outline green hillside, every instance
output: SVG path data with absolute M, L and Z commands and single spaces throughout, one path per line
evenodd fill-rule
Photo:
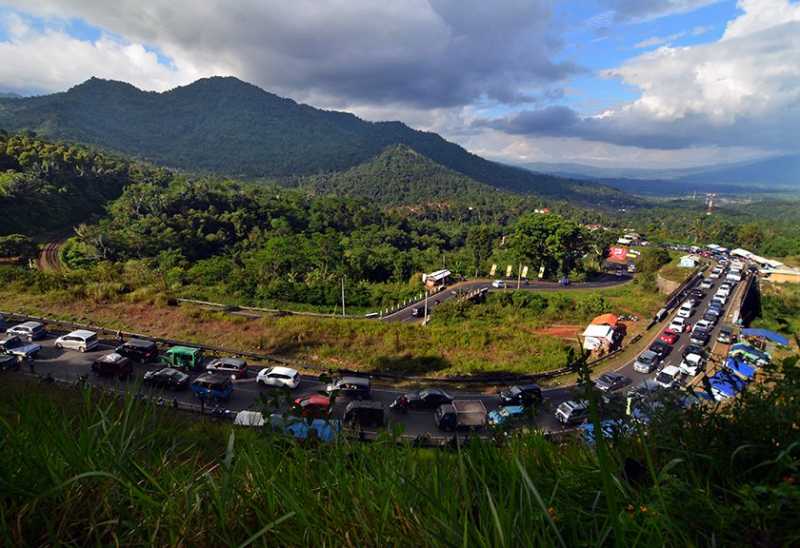
M 19 99 L 0 99 L 0 128 L 11 131 L 32 130 L 51 138 L 64 139 L 97 145 L 169 166 L 194 171 L 211 171 L 244 178 L 287 177 L 345 170 L 369 160 L 391 145 L 403 144 L 444 166 L 479 181 L 499 188 L 551 198 L 612 206 L 631 203 L 624 193 L 601 185 L 539 174 L 485 160 L 434 133 L 416 131 L 399 122 L 366 122 L 349 113 L 320 110 L 270 93 L 234 78 L 207 78 L 163 93 L 144 92 L 128 84 L 93 78 L 62 93 Z

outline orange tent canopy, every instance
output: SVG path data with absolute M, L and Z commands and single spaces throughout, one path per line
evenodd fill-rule
M 619 320 L 618 316 L 612 313 L 608 313 L 599 316 L 595 318 L 591 321 L 591 324 L 596 325 L 608 325 L 614 327 L 616 326 Z

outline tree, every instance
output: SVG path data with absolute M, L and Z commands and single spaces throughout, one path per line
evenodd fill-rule
M 764 233 L 758 224 L 754 223 L 747 223 L 738 228 L 736 237 L 740 246 L 752 250 L 758 250 L 764 241 Z
M 637 263 L 637 268 L 640 272 L 647 273 L 653 273 L 658 271 L 663 266 L 667 264 L 672 260 L 669 254 L 665 249 L 657 247 L 648 247 L 642 251 Z
M 491 255 L 493 247 L 493 241 L 495 237 L 494 231 L 486 223 L 470 228 L 467 235 L 466 244 L 472 255 L 475 268 L 475 277 L 478 277 L 483 262 Z

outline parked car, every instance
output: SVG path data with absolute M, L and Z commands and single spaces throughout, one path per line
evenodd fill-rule
M 204 362 L 204 353 L 202 349 L 193 347 L 179 346 L 173 346 L 161 357 L 161 361 L 166 365 L 178 369 L 196 371 L 201 369 Z
M 383 427 L 385 424 L 385 411 L 383 403 L 378 401 L 350 401 L 346 407 L 343 419 L 343 422 L 354 426 L 369 427 Z
M 444 404 L 438 407 L 434 413 L 434 419 L 435 423 L 440 430 L 448 431 L 469 430 L 478 430 L 484 427 L 487 421 L 487 413 L 486 408 L 482 401 L 478 400 L 454 400 L 450 403 Z
M 690 344 L 684 348 L 681 358 L 685 358 L 688 354 L 695 354 L 699 355 L 704 358 L 706 357 L 706 351 L 703 346 L 698 345 L 694 344 Z
M 410 392 L 397 397 L 390 405 L 390 409 L 405 412 L 409 410 L 433 410 L 444 404 L 448 404 L 453 401 L 453 397 L 443 390 L 436 388 L 431 388 L 418 391 Z
M 609 372 L 601 375 L 597 378 L 594 384 L 601 391 L 607 392 L 616 390 L 625 386 L 631 382 L 629 378 L 621 374 L 614 372 Z
M 526 406 L 518 405 L 510 405 L 501 407 L 488 413 L 488 423 L 490 426 L 499 427 L 506 425 L 510 422 L 523 417 L 528 409 Z
M 660 335 L 659 339 L 666 344 L 673 345 L 677 342 L 679 338 L 679 334 L 672 329 L 668 328 Z
M 143 363 L 147 363 L 156 361 L 158 354 L 158 349 L 155 342 L 141 339 L 134 338 L 126 341 L 115 349 L 115 352 L 136 362 Z
M 414 317 L 418 317 L 422 314 L 423 310 L 422 311 L 421 307 L 413 307 L 411 311 L 411 315 Z
M 588 402 L 582 400 L 578 401 L 574 400 L 570 400 L 561 403 L 557 408 L 555 412 L 555 416 L 563 425 L 573 425 L 578 424 L 586 420 L 589 415 L 589 409 Z
M 246 378 L 248 374 L 248 366 L 246 361 L 240 358 L 226 357 L 213 359 L 206 365 L 206 371 L 210 373 L 221 374 L 226 374 L 235 378 L 238 379 Z
M 212 373 L 205 373 L 196 378 L 191 384 L 191 389 L 194 395 L 201 399 L 208 401 L 228 401 L 232 395 L 234 389 L 232 381 L 230 377 L 226 375 L 219 375 Z
M 641 373 L 648 374 L 657 368 L 663 357 L 653 350 L 646 350 L 637 357 L 634 363 L 634 371 Z
M 493 288 L 505 288 L 506 286 L 506 282 L 502 280 L 494 280 L 491 284 Z
M 704 319 L 706 315 L 713 316 L 718 320 L 720 316 L 721 316 L 723 312 L 721 308 L 717 306 L 709 306 L 709 307 L 704 315 Z
M 717 339 L 718 342 L 724 344 L 730 344 L 734 342 L 735 336 L 732 328 L 728 326 L 722 326 L 718 334 Z
M 685 301 L 680 307 L 677 312 L 677 319 L 687 319 L 693 315 L 694 311 L 694 302 Z
M 43 323 L 32 321 L 27 321 L 7 329 L 6 333 L 10 335 L 15 335 L 19 337 L 23 340 L 32 341 L 44 338 L 47 333 Z
M 31 359 L 35 357 L 41 349 L 41 345 L 25 341 L 18 336 L 7 334 L 0 339 L 0 352 L 15 356 L 20 361 Z
M 293 403 L 292 410 L 293 414 L 306 418 L 322 419 L 330 417 L 331 407 L 331 401 L 329 397 L 319 394 L 311 394 L 295 399 Z
M 329 396 L 341 396 L 353 399 L 370 399 L 371 395 L 370 384 L 369 378 L 363 377 L 346 376 L 337 379 L 333 382 L 327 385 L 326 391 Z
M 190 379 L 189 375 L 177 369 L 169 367 L 159 369 L 146 372 L 143 377 L 143 382 L 149 385 L 172 390 L 178 390 L 186 388 L 188 386 Z
M 710 290 L 713 286 L 713 280 L 709 278 L 705 278 L 700 284 L 700 288 L 706 290 Z
M 690 353 L 685 356 L 681 362 L 679 367 L 681 372 L 692 377 L 696 376 L 701 371 L 705 369 L 705 360 L 700 354 Z
M 704 346 L 709 342 L 710 336 L 708 332 L 702 329 L 694 329 L 691 334 L 690 338 L 690 342 L 697 345 Z
M 96 333 L 86 330 L 77 330 L 57 338 L 55 342 L 55 347 L 59 349 L 65 349 L 76 350 L 80 352 L 85 352 L 93 350 L 99 343 Z
M 695 325 L 695 329 L 701 329 L 705 331 L 710 332 L 713 328 L 714 324 L 711 322 L 704 320 L 699 320 Z
M 91 366 L 91 370 L 96 374 L 102 376 L 110 376 L 117 377 L 121 379 L 127 379 L 131 377 L 133 373 L 133 367 L 130 359 L 115 352 L 111 352 L 96 359 Z
M 713 325 L 714 324 L 716 323 L 720 315 L 712 312 L 706 312 L 703 316 L 702 320 L 707 322 Z
M 20 366 L 19 361 L 17 357 L 10 354 L 0 354 L 0 371 L 13 371 L 18 370 Z
M 707 293 L 700 289 L 696 288 L 691 290 L 689 294 L 692 298 L 695 305 L 701 301 L 706 298 Z
M 261 369 L 258 374 L 255 382 L 264 386 L 281 387 L 285 387 L 290 389 L 294 389 L 298 387 L 301 381 L 300 373 L 294 369 L 280 366 Z
M 501 405 L 505 406 L 514 405 L 530 406 L 531 405 L 539 405 L 542 401 L 543 397 L 541 388 L 535 384 L 528 384 L 524 385 L 516 385 L 502 391 L 498 394 Z
M 672 350 L 672 346 L 660 340 L 656 340 L 649 346 L 648 350 L 658 355 L 660 360 L 669 355 Z
M 674 365 L 670 365 L 665 367 L 656 375 L 655 382 L 663 388 L 672 388 L 678 386 L 681 373 L 680 369 Z

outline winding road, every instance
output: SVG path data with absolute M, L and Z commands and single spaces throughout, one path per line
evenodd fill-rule
M 44 272 L 59 273 L 63 271 L 63 267 L 60 260 L 60 251 L 66 241 L 67 240 L 61 240 L 59 241 L 49 242 L 44 245 L 37 260 L 38 269 Z

